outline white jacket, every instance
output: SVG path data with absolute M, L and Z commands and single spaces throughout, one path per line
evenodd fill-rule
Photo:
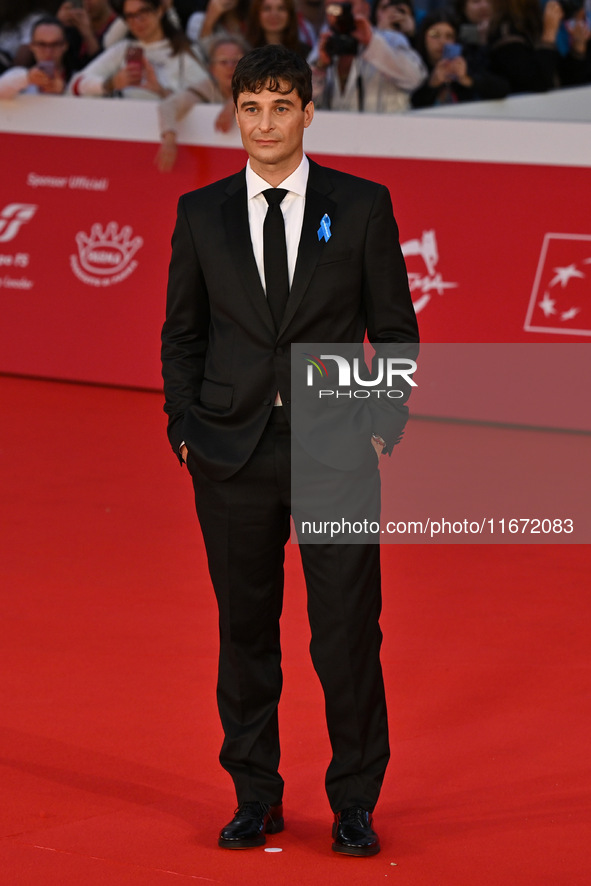
M 38 89 L 34 84 L 30 84 L 28 80 L 28 69 L 21 67 L 11 67 L 0 76 L 0 99 L 11 99 L 15 97 L 20 93 L 37 93 Z
M 428 72 L 422 59 L 410 46 L 405 36 L 395 31 L 374 31 L 369 43 L 353 60 L 344 88 L 341 88 L 337 67 L 339 61 L 335 58 L 329 67 L 322 69 L 315 66 L 313 56 L 309 59 L 313 73 L 313 98 L 317 108 L 344 111 L 397 112 L 406 110 L 409 106 L 409 95 L 426 79 Z
M 147 44 L 143 44 L 136 41 L 126 39 L 115 44 L 100 54 L 72 79 L 69 91 L 80 96 L 105 96 L 104 82 L 126 65 L 126 50 L 131 45 L 142 45 L 145 59 L 154 67 L 160 86 L 174 92 L 193 86 L 197 86 L 205 79 L 209 80 L 209 74 L 191 54 L 185 52 L 172 56 L 170 44 L 167 39 Z M 124 98 L 157 100 L 158 96 L 152 91 L 140 86 L 131 86 L 121 91 Z

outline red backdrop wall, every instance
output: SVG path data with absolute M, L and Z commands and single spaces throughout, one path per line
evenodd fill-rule
M 2 322 L 0 326 L 0 371 L 141 387 L 160 387 L 159 335 L 163 314 L 170 241 L 178 195 L 239 169 L 245 156 L 241 149 L 182 145 L 175 172 L 163 176 L 154 167 L 155 144 L 5 133 L 0 143 L 0 164 L 11 171 L 0 182 L 0 291 L 2 299 Z M 591 337 L 591 225 L 587 205 L 580 195 L 591 190 L 591 169 L 547 166 L 311 154 L 318 161 L 386 183 L 391 191 L 424 342 L 583 342 Z

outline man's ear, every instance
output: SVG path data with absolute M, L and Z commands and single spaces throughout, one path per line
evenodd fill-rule
M 307 105 L 305 106 L 304 111 L 304 128 L 307 128 L 311 123 L 313 119 L 314 113 L 314 105 L 313 101 L 309 101 Z

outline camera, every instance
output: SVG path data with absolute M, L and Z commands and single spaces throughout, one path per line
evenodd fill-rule
M 356 27 L 355 21 L 352 10 L 352 5 L 349 1 L 341 4 L 330 4 L 327 8 L 327 13 L 335 18 L 335 21 L 331 28 L 331 33 L 326 42 L 324 47 L 326 52 L 330 57 L 348 55 L 357 55 L 358 41 L 352 34 Z

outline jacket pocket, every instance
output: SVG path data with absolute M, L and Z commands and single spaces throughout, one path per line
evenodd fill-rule
M 324 250 L 317 262 L 317 266 L 339 263 L 350 262 L 353 258 L 352 250 L 345 250 L 341 248 L 339 251 L 328 249 Z
M 233 392 L 233 385 L 228 385 L 220 384 L 204 378 L 202 383 L 200 395 L 200 401 L 202 405 L 218 410 L 227 410 L 232 406 Z

